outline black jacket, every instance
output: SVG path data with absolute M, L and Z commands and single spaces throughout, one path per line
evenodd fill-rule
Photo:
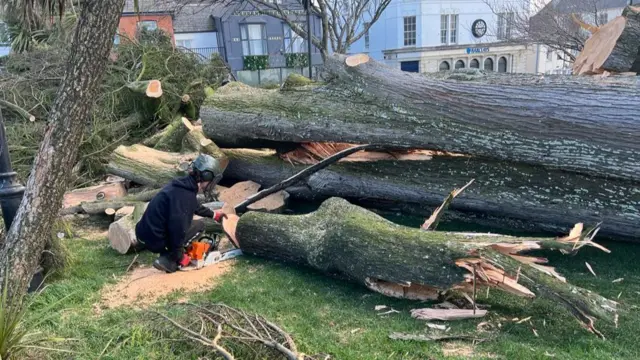
M 165 247 L 168 251 L 170 257 L 177 261 L 182 258 L 186 232 L 191 225 L 194 214 L 204 217 L 213 217 L 214 212 L 203 206 L 199 205 L 197 200 L 198 186 L 196 181 L 191 175 L 182 178 L 176 179 L 162 189 L 150 202 L 144 214 L 136 226 L 136 235 L 152 252 L 163 252 Z

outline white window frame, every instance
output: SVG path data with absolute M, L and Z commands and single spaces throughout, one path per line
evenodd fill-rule
M 416 46 L 417 42 L 417 18 L 414 14 L 413 16 L 407 16 L 403 17 L 403 32 L 404 38 L 403 36 L 404 41 L 403 42 L 404 46 L 408 47 L 412 46 Z
M 266 28 L 265 24 L 261 23 L 248 23 L 244 24 L 240 24 L 241 40 L 243 51 L 243 56 L 264 55 L 268 55 L 268 44 L 266 34 Z M 249 26 L 261 26 L 261 39 L 249 39 Z M 250 43 L 256 41 L 262 41 L 262 47 L 263 53 L 259 54 L 255 54 L 251 53 L 251 48 Z
M 155 20 L 142 20 L 137 23 L 138 30 L 143 28 L 148 31 L 151 31 L 158 30 L 158 22 Z
M 177 39 L 175 40 L 177 48 L 178 47 L 182 47 L 188 49 L 192 49 L 192 40 L 194 39 Z
M 440 41 L 441 45 L 446 45 L 457 44 L 459 40 L 458 36 L 459 32 L 458 30 L 459 26 L 459 14 L 441 14 Z
M 305 39 L 296 33 L 288 24 L 283 22 L 283 44 L 285 53 L 306 53 L 306 47 L 307 47 Z M 304 23 L 296 22 L 297 26 L 298 26 L 304 29 Z M 293 51 L 297 48 L 298 51 Z
M 370 22 L 366 22 L 365 21 L 364 26 L 366 30 L 364 36 L 364 46 L 366 50 L 368 50 L 370 46 L 370 36 L 369 32 Z

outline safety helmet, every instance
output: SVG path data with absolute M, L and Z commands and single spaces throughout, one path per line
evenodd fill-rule
M 222 169 L 219 161 L 211 156 L 206 154 L 199 154 L 196 158 L 191 165 L 192 170 L 198 182 L 205 182 L 210 181 L 216 184 L 222 177 Z

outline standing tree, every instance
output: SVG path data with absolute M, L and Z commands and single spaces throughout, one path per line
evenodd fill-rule
M 7 283 L 10 296 L 19 295 L 25 292 L 32 276 L 36 269 L 47 238 L 49 237 L 52 225 L 57 216 L 71 171 L 74 164 L 87 119 L 102 76 L 105 70 L 119 18 L 124 5 L 124 0 L 85 0 L 80 3 L 80 11 L 75 29 L 66 67 L 65 75 L 47 119 L 48 125 L 32 170 L 27 182 L 26 189 L 19 209 L 0 249 L 0 284 Z M 23 9 L 20 16 L 21 22 L 28 23 L 42 11 L 49 15 L 64 13 L 65 0 L 4 0 L 5 8 Z
M 332 51 L 336 53 L 345 54 L 351 45 L 363 37 L 374 23 L 378 21 L 383 12 L 392 0 L 311 0 L 311 12 L 320 17 L 322 24 L 322 31 L 321 38 L 312 37 L 312 42 L 320 51 L 324 59 Z M 305 39 L 309 38 L 305 27 L 290 14 L 287 8 L 281 6 L 278 1 L 262 0 L 246 0 L 258 9 L 285 22 L 297 34 Z M 299 6 L 304 7 L 304 0 L 294 0 Z
M 564 61 L 573 62 L 578 53 L 582 50 L 586 41 L 590 35 L 590 31 L 608 22 L 605 2 L 601 0 L 554 0 L 550 2 L 546 0 L 515 0 L 511 1 L 497 0 L 483 0 L 498 17 L 498 26 L 493 31 L 499 40 L 504 40 L 513 42 L 541 44 L 556 52 Z

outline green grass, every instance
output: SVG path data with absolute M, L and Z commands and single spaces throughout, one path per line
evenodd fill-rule
M 213 290 L 191 296 L 191 301 L 221 302 L 251 312 L 258 313 L 279 324 L 292 334 L 302 352 L 309 353 L 329 353 L 336 359 L 443 359 L 442 344 L 407 342 L 387 339 L 390 332 L 424 332 L 424 324 L 411 318 L 407 311 L 426 304 L 387 298 L 357 286 L 307 270 L 244 256 Z M 612 298 L 619 298 L 625 309 L 620 315 L 620 328 L 599 323 L 598 327 L 608 338 L 602 340 L 584 330 L 564 309 L 544 299 L 530 301 L 491 291 L 487 300 L 485 291 L 479 297 L 479 302 L 490 305 L 490 314 L 487 319 L 451 323 L 451 333 L 473 331 L 480 321 L 500 322 L 502 326 L 494 335 L 495 339 L 474 347 L 478 358 L 529 359 L 551 359 L 545 353 L 555 355 L 554 359 L 640 359 L 640 350 L 635 339 L 640 329 L 640 316 L 636 310 L 640 293 L 640 247 L 628 244 L 608 244 L 613 254 L 605 254 L 594 249 L 587 249 L 572 257 L 551 253 L 544 253 L 569 281 Z M 34 311 L 67 296 L 66 300 L 54 308 L 54 315 L 41 325 L 41 330 L 56 336 L 71 339 L 58 347 L 73 350 L 75 354 L 47 353 L 48 357 L 70 359 L 196 359 L 192 345 L 166 338 L 149 312 L 125 308 L 105 310 L 98 316 L 95 311 L 102 287 L 118 280 L 132 259 L 132 255 L 122 256 L 109 249 L 106 241 L 71 239 L 67 245 L 73 253 L 74 263 L 62 274 L 53 279 L 48 287 L 35 301 Z M 382 304 L 398 309 L 400 314 L 378 316 L 373 306 Z M 535 336 L 529 323 L 517 324 L 500 318 L 529 317 L 540 337 Z M 149 265 L 153 257 L 146 252 L 139 260 Z M 597 278 L 587 271 L 585 261 L 589 262 L 597 274 Z M 611 283 L 616 278 L 625 278 L 621 283 Z M 164 310 L 163 299 L 156 307 Z

